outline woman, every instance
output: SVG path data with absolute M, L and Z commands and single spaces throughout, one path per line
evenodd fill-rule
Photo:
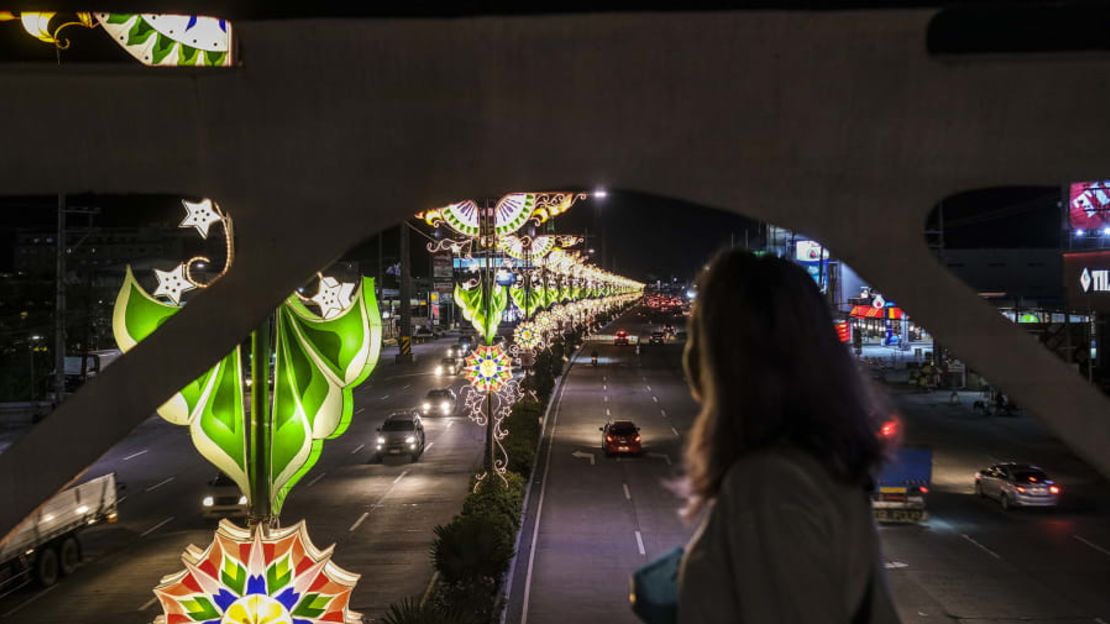
M 758 257 L 746 252 L 727 252 L 717 257 L 701 277 L 683 360 L 692 393 L 701 406 L 686 451 L 688 517 L 707 513 L 684 555 L 679 574 L 678 620 L 680 624 L 747 623 L 813 623 L 898 622 L 887 590 L 867 492 L 883 451 L 874 426 L 868 396 L 847 349 L 839 342 L 826 304 L 810 277 L 795 265 L 774 257 Z

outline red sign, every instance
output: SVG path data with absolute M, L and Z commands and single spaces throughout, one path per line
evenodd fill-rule
M 842 320 L 840 321 L 835 321 L 834 324 L 840 342 L 845 343 L 851 342 L 851 329 L 849 323 L 846 321 Z
M 1110 180 L 1071 183 L 1069 191 L 1069 220 L 1072 228 L 1090 231 L 1110 227 Z
M 858 318 L 880 319 L 899 320 L 903 317 L 903 312 L 900 308 L 892 306 L 888 307 L 878 308 L 871 306 L 856 305 L 851 309 L 850 316 Z

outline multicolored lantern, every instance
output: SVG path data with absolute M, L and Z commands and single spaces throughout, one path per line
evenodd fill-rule
M 484 346 L 477 347 L 466 359 L 463 368 L 466 378 L 473 387 L 483 392 L 497 392 L 508 382 L 512 379 L 511 360 L 509 356 L 500 345 Z
M 360 576 L 341 568 L 331 561 L 333 546 L 321 551 L 312 544 L 304 522 L 280 529 L 244 529 L 225 519 L 221 521 L 211 544 L 203 550 L 191 544 L 181 556 L 186 569 L 166 578 L 153 590 L 163 609 L 154 624 L 183 624 L 197 622 L 209 624 L 358 624 L 362 617 L 349 609 L 350 595 Z
M 534 351 L 542 347 L 543 341 L 540 334 L 531 322 L 523 322 L 518 325 L 514 331 L 514 341 L 517 346 L 524 350 Z

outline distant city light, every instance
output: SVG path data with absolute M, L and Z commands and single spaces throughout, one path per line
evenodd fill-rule
M 37 335 L 32 335 L 30 336 L 30 340 L 35 341 L 42 340 L 43 336 L 35 334 Z
M 591 195 L 595 198 L 602 199 L 607 198 L 608 194 L 607 190 L 603 189 L 595 189 Z
M 1105 236 L 1110 236 L 1110 227 L 1107 227 L 1103 229 L 1102 234 Z
M 1075 232 L 1075 236 L 1080 237 L 1082 237 L 1085 233 L 1083 229 L 1076 229 Z

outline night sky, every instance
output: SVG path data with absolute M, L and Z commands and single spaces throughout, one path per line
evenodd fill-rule
M 732 237 L 742 247 L 746 230 L 755 246 L 759 228 L 745 217 L 671 199 L 646 194 L 611 191 L 606 199 L 592 198 L 580 202 L 554 221 L 556 232 L 591 235 L 587 247 L 595 250 L 594 260 L 600 264 L 604 250 L 609 269 L 643 281 L 676 277 L 681 281 L 691 277 L 715 252 L 728 246 Z M 1060 239 L 1060 187 L 1013 187 L 1004 189 L 971 192 L 953 196 L 944 202 L 945 243 L 948 248 L 990 247 L 1058 247 Z M 154 224 L 174 228 L 183 214 L 178 197 L 128 195 L 124 196 L 70 196 L 70 206 L 100 206 L 102 212 L 91 219 L 94 226 Z M 16 229 L 30 228 L 48 231 L 54 228 L 56 198 L 52 197 L 12 197 L 0 199 L 0 271 L 11 268 L 11 247 Z M 377 258 L 376 237 L 372 237 L 343 257 L 362 261 L 367 270 L 374 272 Z M 414 232 L 412 239 L 414 276 L 427 274 L 426 241 Z M 384 250 L 387 264 L 397 261 L 396 227 L 386 232 Z M 82 216 L 69 217 L 73 227 L 83 226 L 90 218 Z M 234 216 L 234 207 L 226 207 Z

